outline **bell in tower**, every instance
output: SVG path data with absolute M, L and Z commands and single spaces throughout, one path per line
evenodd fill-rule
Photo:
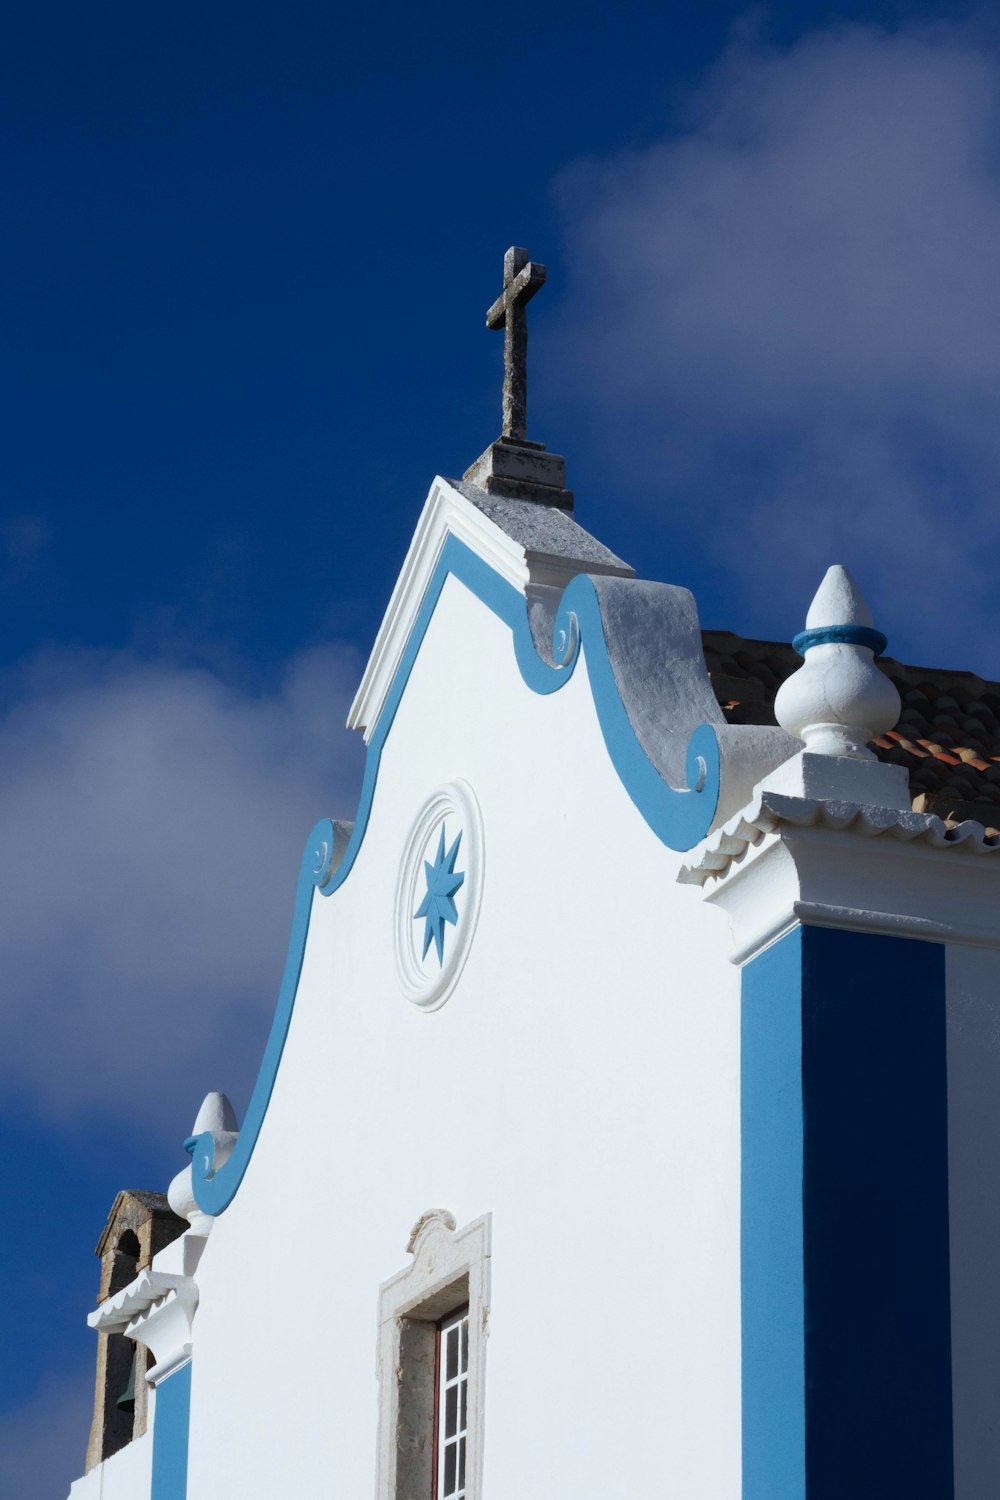
M 149 1349 L 120 1333 L 99 1332 L 94 1412 L 86 1459 L 87 1472 L 146 1431 L 147 1399 L 146 1373 L 154 1362 Z M 163 1193 L 122 1191 L 117 1196 L 95 1252 L 102 1259 L 98 1303 L 124 1289 L 140 1272 L 148 1268 L 155 1254 L 189 1228 L 187 1222 L 173 1213 Z

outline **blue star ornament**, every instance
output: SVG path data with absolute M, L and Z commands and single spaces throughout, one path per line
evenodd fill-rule
M 458 910 L 453 897 L 465 881 L 465 873 L 454 871 L 462 836 L 461 830 L 446 853 L 446 825 L 442 824 L 436 858 L 432 864 L 428 859 L 424 861 L 427 894 L 412 919 L 425 921 L 422 957 L 426 957 L 432 941 L 436 947 L 439 963 L 443 965 L 444 930 L 446 924 L 457 925 Z

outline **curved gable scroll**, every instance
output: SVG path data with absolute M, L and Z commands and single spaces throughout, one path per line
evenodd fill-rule
M 711 830 L 719 806 L 722 750 L 732 735 L 754 734 L 725 726 L 707 680 L 693 599 L 688 590 L 622 579 L 577 574 L 561 594 L 553 626 L 551 659 L 545 659 L 533 634 L 525 596 L 454 535 L 447 536 L 368 747 L 356 821 L 352 824 L 323 819 L 312 830 L 301 862 L 289 948 L 272 1025 L 243 1126 L 231 1156 L 215 1171 L 216 1145 L 210 1132 L 191 1141 L 194 1192 L 200 1209 L 217 1216 L 232 1202 L 250 1160 L 268 1105 L 292 1015 L 315 892 L 328 897 L 347 880 L 365 836 L 372 807 L 382 751 L 445 582 L 452 575 L 510 628 L 515 659 L 524 683 L 536 694 L 552 694 L 570 681 L 583 651 L 600 728 L 612 763 L 635 807 L 664 845 L 681 852 L 691 848 Z M 716 722 L 698 722 L 692 711 Z

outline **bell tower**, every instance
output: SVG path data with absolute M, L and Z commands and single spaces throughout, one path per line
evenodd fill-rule
M 155 1362 L 146 1347 L 120 1333 L 99 1332 L 94 1410 L 86 1458 L 87 1472 L 146 1431 L 147 1399 L 146 1371 Z M 127 1190 L 118 1193 L 95 1251 L 101 1260 L 98 1304 L 121 1290 L 150 1265 L 154 1255 L 186 1230 L 189 1224 L 171 1211 L 165 1194 Z

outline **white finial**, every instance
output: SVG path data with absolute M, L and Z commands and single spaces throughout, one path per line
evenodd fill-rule
M 838 564 L 829 568 L 808 612 L 805 631 L 794 639 L 793 645 L 805 658 L 802 666 L 780 687 L 775 700 L 775 716 L 780 726 L 802 739 L 811 753 L 865 760 L 876 759 L 866 744 L 896 724 L 902 706 L 895 686 L 875 664 L 875 654 L 885 649 L 885 637 L 873 628 L 872 614 L 849 571 Z
M 807 631 L 831 627 L 851 625 L 872 629 L 874 625 L 872 614 L 853 577 L 843 565 L 832 565 L 828 569 L 807 613 L 806 624 Z M 882 650 L 885 643 L 882 637 Z
M 761 789 L 810 799 L 905 809 L 911 806 L 907 770 L 878 760 L 867 744 L 895 724 L 902 708 L 894 683 L 876 666 L 875 657 L 886 645 L 885 637 L 873 627 L 871 612 L 846 567 L 830 566 L 808 612 L 805 631 L 794 638 L 793 646 L 804 658 L 803 665 L 783 683 L 774 700 L 777 724 L 804 741 L 804 749 L 765 778 Z
M 194 1124 L 190 1141 L 205 1133 L 211 1133 L 215 1144 L 214 1167 L 217 1171 L 231 1155 L 239 1134 L 237 1119 L 232 1106 L 226 1095 L 220 1092 L 210 1092 L 205 1098 L 199 1110 Z M 206 1236 L 214 1220 L 199 1208 L 193 1189 L 193 1169 L 190 1163 L 171 1180 L 167 1193 L 168 1202 L 175 1213 L 188 1220 L 195 1233 Z

